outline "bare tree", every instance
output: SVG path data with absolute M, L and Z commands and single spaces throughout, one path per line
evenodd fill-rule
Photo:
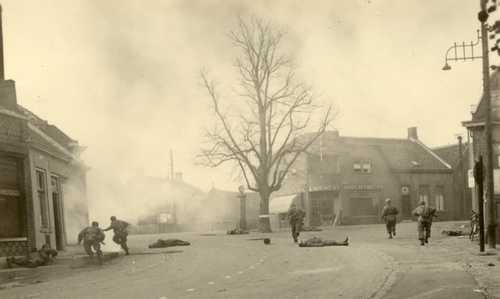
M 238 73 L 237 98 L 243 101 L 244 111 L 233 110 L 230 115 L 221 107 L 221 98 L 213 81 L 209 80 L 206 73 L 202 72 L 203 83 L 212 101 L 216 119 L 214 128 L 206 132 L 206 145 L 198 156 L 206 166 L 215 167 L 227 162 L 232 162 L 238 165 L 248 189 L 260 193 L 260 215 L 269 215 L 269 200 L 272 193 L 280 189 L 287 173 L 300 154 L 306 151 L 321 135 L 333 120 L 332 106 L 322 107 L 313 103 L 314 97 L 310 87 L 296 80 L 296 69 L 289 55 L 282 53 L 284 32 L 275 28 L 261 19 L 253 18 L 247 21 L 240 18 L 237 29 L 230 32 L 229 36 L 235 46 L 240 50 L 241 54 L 235 61 L 235 67 Z M 259 217 L 260 231 L 270 231 L 269 217 Z M 312 124 L 311 120 L 316 120 L 318 128 L 311 133 L 305 134 Z M 323 112 L 320 118 L 314 118 L 313 114 L 317 111 Z

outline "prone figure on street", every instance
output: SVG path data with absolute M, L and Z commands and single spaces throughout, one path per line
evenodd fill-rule
M 53 263 L 54 259 L 58 254 L 57 250 L 50 248 L 49 244 L 44 244 L 41 249 L 37 251 L 37 257 L 24 257 L 20 258 L 12 257 L 8 257 L 6 260 L 8 268 L 12 268 L 14 264 L 21 267 L 34 268 L 41 266 L 45 266 Z
M 102 252 L 100 246 L 103 242 L 105 238 L 105 234 L 103 232 L 99 227 L 99 222 L 93 221 L 91 226 L 85 228 L 79 233 L 78 238 L 78 245 L 83 241 L 83 246 L 85 251 L 91 258 L 95 255 L 97 255 L 98 261 L 102 265 Z
M 298 238 L 303 225 L 303 221 L 305 216 L 305 212 L 301 209 L 297 207 L 295 203 L 292 203 L 292 204 L 288 212 L 289 224 L 290 222 L 292 237 L 295 243 L 299 242 L 298 241 Z
M 392 199 L 388 198 L 385 201 L 385 205 L 383 209 L 382 215 L 382 219 L 383 219 L 386 225 L 386 229 L 389 236 L 389 239 L 392 239 L 396 234 L 396 228 L 397 216 L 399 213 L 398 209 L 396 207 L 392 206 L 391 200 Z
M 330 240 L 324 240 L 318 237 L 314 237 L 304 241 L 299 242 L 299 247 L 315 247 L 336 246 L 349 246 L 349 241 L 347 236 L 344 241 L 338 242 L 340 241 Z
M 123 250 L 124 250 L 126 255 L 129 255 L 129 249 L 127 243 L 128 230 L 127 229 L 129 225 L 126 221 L 120 220 L 113 216 L 109 217 L 111 221 L 110 225 L 103 231 L 107 231 L 112 229 L 114 233 L 113 240 L 115 243 L 120 245 Z
M 426 244 L 431 235 L 431 229 L 433 217 L 436 217 L 436 209 L 431 207 L 423 200 L 421 200 L 418 206 L 413 210 L 412 214 L 418 217 L 417 221 L 418 225 L 417 227 L 418 231 L 418 238 L 422 246 Z

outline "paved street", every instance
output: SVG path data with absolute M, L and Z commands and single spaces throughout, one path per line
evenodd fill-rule
M 470 242 L 464 239 L 441 237 L 439 227 L 447 224 L 435 224 L 435 236 L 427 247 L 420 247 L 415 239 L 415 223 L 404 223 L 399 226 L 397 239 L 386 240 L 382 225 L 354 226 L 327 228 L 320 232 L 304 232 L 302 238 L 313 236 L 342 240 L 348 235 L 352 244 L 348 247 L 301 248 L 291 242 L 287 232 L 271 233 L 272 244 L 266 247 L 260 239 L 267 235 L 256 233 L 238 236 L 228 236 L 221 233 L 213 234 L 186 233 L 157 236 L 147 235 L 130 237 L 130 241 L 134 254 L 110 260 L 102 267 L 95 265 L 76 264 L 64 271 L 56 266 L 50 271 L 46 271 L 36 277 L 37 283 L 21 287 L 6 288 L 0 291 L 0 298 L 235 298 L 485 298 L 467 267 L 463 251 L 454 249 L 456 242 Z M 192 242 L 191 246 L 149 250 L 146 246 L 160 237 L 167 238 L 179 238 Z

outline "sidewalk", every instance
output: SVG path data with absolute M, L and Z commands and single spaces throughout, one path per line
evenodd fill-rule
M 6 267 L 5 258 L 0 259 L 0 290 L 10 288 L 39 283 L 60 277 L 70 275 L 72 271 L 77 269 L 81 271 L 86 271 L 91 269 L 98 265 L 96 260 L 91 260 L 86 254 L 81 246 L 72 245 L 74 246 L 67 246 L 64 251 L 59 251 L 54 263 L 55 264 L 33 268 L 23 268 L 19 267 L 9 268 Z M 105 263 L 120 256 L 119 252 L 104 252 L 103 261 Z
M 497 249 L 489 249 L 487 243 L 485 246 L 485 254 L 480 254 L 478 241 L 471 242 L 466 235 L 465 237 L 451 237 L 443 239 L 442 244 L 451 250 L 463 253 L 463 265 L 466 271 L 472 275 L 481 289 L 487 296 L 487 298 L 500 298 L 500 244 L 497 244 Z

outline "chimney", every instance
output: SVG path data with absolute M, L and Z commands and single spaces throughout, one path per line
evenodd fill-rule
M 11 110 L 16 110 L 17 108 L 17 102 L 16 95 L 15 82 L 12 80 L 3 80 L 1 81 L 0 82 L 0 108 L 5 108 Z
M 408 139 L 413 139 L 418 140 L 418 138 L 417 127 L 411 127 L 409 128 L 408 129 Z

